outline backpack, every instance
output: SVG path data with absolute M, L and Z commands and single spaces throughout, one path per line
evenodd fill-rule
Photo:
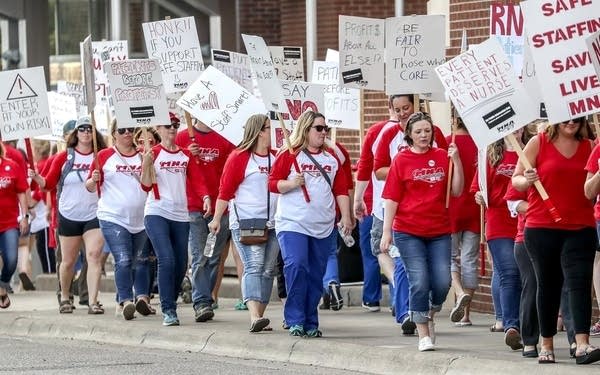
M 74 148 L 67 148 L 66 153 L 67 151 L 67 159 L 65 165 L 64 165 L 56 188 L 57 192 L 56 196 L 58 201 L 60 197 L 65 180 L 68 174 L 73 170 L 75 159 L 75 152 Z M 80 181 L 82 182 L 84 181 L 81 175 L 79 170 L 76 171 Z

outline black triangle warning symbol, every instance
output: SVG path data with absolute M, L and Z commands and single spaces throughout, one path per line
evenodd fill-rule
M 10 91 L 7 97 L 7 100 L 23 99 L 24 98 L 36 97 L 38 96 L 28 83 L 24 80 L 20 74 L 17 74 Z

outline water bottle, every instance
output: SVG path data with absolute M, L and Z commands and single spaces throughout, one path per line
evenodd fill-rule
M 203 251 L 203 255 L 208 258 L 210 258 L 213 256 L 215 244 L 216 242 L 216 235 L 217 234 L 209 233 L 207 237 L 206 243 Z
M 354 246 L 355 242 L 355 241 L 351 233 L 347 234 L 344 234 L 341 223 L 338 223 L 338 231 L 345 244 L 347 247 L 351 247 Z
M 389 256 L 392 258 L 396 258 L 400 257 L 400 253 L 398 248 L 395 245 L 391 244 L 388 249 Z

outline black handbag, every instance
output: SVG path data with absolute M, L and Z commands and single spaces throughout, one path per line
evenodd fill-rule
M 238 219 L 240 234 L 240 243 L 247 245 L 256 245 L 268 242 L 269 228 L 267 227 L 268 219 L 270 216 L 270 193 L 267 187 L 267 219 L 261 218 L 240 219 L 236 205 L 233 204 L 236 215 Z M 268 155 L 268 171 L 270 172 L 271 163 L 270 160 L 270 155 Z

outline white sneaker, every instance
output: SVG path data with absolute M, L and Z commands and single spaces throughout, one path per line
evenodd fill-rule
M 435 347 L 430 337 L 428 336 L 427 336 L 420 339 L 418 345 L 418 350 L 422 352 L 425 351 L 431 351 L 435 350 Z
M 431 340 L 431 341 L 434 345 L 436 341 L 435 327 L 435 324 L 433 320 L 431 318 L 428 322 L 429 336 Z

